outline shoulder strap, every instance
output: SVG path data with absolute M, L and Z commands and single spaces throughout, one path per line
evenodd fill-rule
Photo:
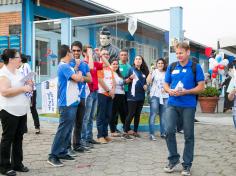
M 173 62 L 173 64 L 172 62 L 170 66 L 171 66 L 170 72 L 172 73 L 172 72 L 175 68 L 177 64 L 177 62 Z
M 197 63 L 196 62 L 192 62 L 192 70 L 194 77 L 195 84 L 197 85 L 196 78 L 196 69 Z

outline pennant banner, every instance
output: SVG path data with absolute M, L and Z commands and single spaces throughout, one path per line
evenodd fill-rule
M 135 18 L 131 17 L 130 19 L 129 17 L 128 26 L 128 30 L 132 36 L 133 36 L 135 32 L 137 29 L 137 18 Z

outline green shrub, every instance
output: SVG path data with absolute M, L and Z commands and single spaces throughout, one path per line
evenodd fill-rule
M 220 92 L 217 88 L 213 87 L 206 87 L 204 91 L 199 94 L 199 96 L 204 97 L 213 97 L 217 96 L 217 98 L 220 94 Z

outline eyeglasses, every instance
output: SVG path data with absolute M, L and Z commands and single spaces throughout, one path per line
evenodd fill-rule
M 109 53 L 104 53 L 101 55 L 109 55 Z
M 74 52 L 81 52 L 81 50 L 71 50 Z

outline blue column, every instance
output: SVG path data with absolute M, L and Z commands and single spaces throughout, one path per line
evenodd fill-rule
M 61 21 L 61 44 L 65 44 L 70 46 L 71 40 L 71 23 L 70 18 L 63 18 Z
M 170 10 L 170 24 L 169 41 L 169 64 L 178 60 L 176 58 L 175 52 L 172 45 L 174 40 L 181 41 L 183 41 L 183 14 L 182 10 L 183 11 L 182 7 L 171 7 Z
M 94 48 L 96 47 L 96 28 L 89 28 L 89 42 L 93 49 Z
M 23 0 L 22 5 L 22 53 L 24 53 L 28 55 L 32 56 L 33 52 L 32 54 L 32 31 L 33 27 L 34 13 L 33 11 L 34 7 L 32 0 Z
M 135 56 L 136 56 L 136 49 L 134 48 L 130 48 L 129 53 L 129 62 L 131 66 L 133 65 Z

